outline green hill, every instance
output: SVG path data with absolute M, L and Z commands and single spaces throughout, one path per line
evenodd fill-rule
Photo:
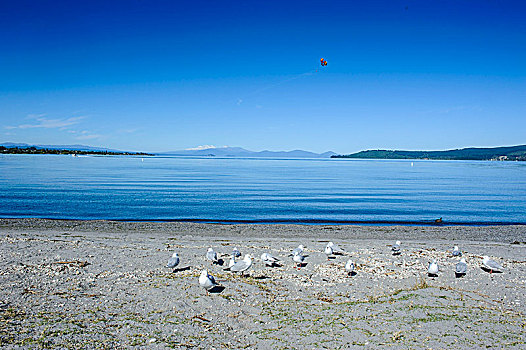
M 368 150 L 346 155 L 335 155 L 330 158 L 385 159 L 422 159 L 445 160 L 511 160 L 526 161 L 526 145 L 503 147 L 489 148 L 469 148 L 439 151 L 414 151 L 392 150 Z

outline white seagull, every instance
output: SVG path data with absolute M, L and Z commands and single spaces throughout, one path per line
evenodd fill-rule
M 348 275 L 352 275 L 353 272 L 355 268 L 355 266 L 352 260 L 349 259 L 346 264 L 345 267 L 346 272 L 347 270 Z
M 333 254 L 333 248 L 329 245 L 328 244 L 325 248 L 325 251 L 324 251 L 327 256 L 328 261 L 329 260 L 331 255 Z
M 236 246 L 235 248 L 234 246 L 232 255 L 236 258 L 241 257 L 241 253 Z
M 206 269 L 201 272 L 200 278 L 199 276 L 199 282 L 200 286 L 204 288 L 207 292 L 207 293 L 217 285 L 213 276 L 209 275 Z
M 208 248 L 206 255 L 206 258 L 211 261 L 213 262 L 211 263 L 217 263 L 218 261 L 217 254 L 212 248 Z
M 235 272 L 240 272 L 242 273 L 250 268 L 252 264 L 252 262 L 251 258 L 249 254 L 246 254 L 243 260 L 241 260 L 235 263 L 230 269 L 230 271 Z
M 500 264 L 486 256 L 483 257 L 483 262 L 482 262 L 485 267 L 490 270 L 490 274 L 491 273 L 494 271 L 502 272 L 503 268 Z
M 179 254 L 175 252 L 172 256 L 168 261 L 167 265 L 165 266 L 168 268 L 174 268 L 179 264 L 180 260 L 178 255 Z
M 433 261 L 429 263 L 428 268 L 428 275 L 431 277 L 437 276 L 438 275 L 439 267 L 436 261 L 437 260 L 433 260 Z
M 261 255 L 261 259 L 265 264 L 265 265 L 270 267 L 275 266 L 273 265 L 279 261 L 280 260 L 268 253 L 264 253 Z
M 291 255 L 294 256 L 296 253 L 301 254 L 303 253 L 304 247 L 304 246 L 300 244 L 298 247 L 293 250 Z
M 400 252 L 401 241 L 396 241 L 394 245 L 393 244 L 392 249 L 393 255 L 397 255 L 400 254 L 401 250 Z
M 305 258 L 304 256 L 297 252 L 293 255 L 293 260 L 296 264 L 295 268 L 297 267 L 299 269 L 301 268 L 301 264 L 302 265 Z
M 335 244 L 331 241 L 332 242 L 328 242 L 327 246 L 330 246 L 335 254 L 343 254 L 345 250 L 341 248 L 337 245 Z
M 465 258 L 461 258 L 461 260 L 456 264 L 455 269 L 455 273 L 456 277 L 460 277 L 464 276 L 467 272 L 467 264 Z
M 454 248 L 452 252 L 452 255 L 456 257 L 458 256 L 462 256 L 462 252 L 460 251 L 458 246 L 454 246 Z

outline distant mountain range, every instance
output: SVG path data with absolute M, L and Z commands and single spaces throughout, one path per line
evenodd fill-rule
M 511 160 L 526 161 L 526 145 L 521 145 L 517 146 L 502 147 L 488 148 L 468 148 L 440 151 L 414 151 L 392 150 L 368 150 L 346 155 L 334 155 L 330 158 L 344 158 L 367 159 L 423 159 L 446 160 Z
M 302 150 L 284 151 L 270 151 L 266 150 L 257 152 L 248 150 L 240 147 L 209 147 L 207 148 L 202 148 L 181 150 L 161 153 L 159 154 L 166 155 L 191 156 L 228 157 L 256 157 L 279 158 L 329 158 L 332 156 L 337 154 L 333 152 L 327 152 L 319 154 Z
M 326 152 L 320 154 L 301 150 L 285 151 L 269 151 L 267 150 L 258 152 L 252 151 L 239 147 L 223 147 L 203 146 L 197 148 L 166 152 L 159 152 L 155 154 L 160 155 L 183 156 L 224 157 L 252 157 L 285 158 L 329 158 L 337 153 L 332 152 Z M 125 151 L 101 147 L 96 147 L 81 145 L 34 145 L 23 143 L 17 143 L 7 142 L 0 145 L 6 148 L 27 148 L 34 147 L 38 149 L 61 150 L 114 152 L 121 153 Z
M 5 143 L 1 143 L 0 146 L 8 148 L 16 148 L 14 147 L 23 148 L 27 148 L 34 147 L 38 149 L 68 150 L 85 151 L 100 151 L 115 152 L 119 153 L 124 151 L 101 147 L 96 147 L 81 145 L 34 145 L 23 143 L 17 143 L 7 142 Z

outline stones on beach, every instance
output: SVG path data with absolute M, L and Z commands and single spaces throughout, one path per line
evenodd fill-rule
M 437 277 L 438 275 L 439 267 L 436 260 L 434 260 L 428 264 L 428 276 L 431 277 Z

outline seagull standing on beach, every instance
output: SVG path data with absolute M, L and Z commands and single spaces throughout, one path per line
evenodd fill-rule
M 458 279 L 458 277 L 462 277 L 466 274 L 467 270 L 467 264 L 465 258 L 461 258 L 461 260 L 456 264 L 455 269 L 455 275 Z
M 454 246 L 454 248 L 452 252 L 452 255 L 456 257 L 462 256 L 462 252 L 460 251 L 458 246 Z
M 230 260 L 228 265 L 229 266 L 223 269 L 227 271 L 230 270 L 232 266 L 236 263 L 234 255 L 232 255 L 230 256 Z
M 302 254 L 304 249 L 304 246 L 300 244 L 298 247 L 293 250 L 291 255 L 293 256 L 297 253 L 298 254 Z
M 345 265 L 345 269 L 350 277 L 350 274 L 351 276 L 355 268 L 355 266 L 352 260 L 350 258 Z
M 401 252 L 400 248 L 401 244 L 401 241 L 396 241 L 394 245 L 393 244 L 392 249 L 393 255 L 399 255 Z
M 433 260 L 433 261 L 429 263 L 428 268 L 428 276 L 432 277 L 436 277 L 438 275 L 439 267 L 436 261 L 437 260 Z
M 174 268 L 179 264 L 180 260 L 178 255 L 179 254 L 175 252 L 172 256 L 168 261 L 166 268 Z
M 241 257 L 241 252 L 237 249 L 239 248 L 235 247 L 233 249 L 233 253 L 231 254 L 235 257 L 233 258 L 237 258 Z
M 300 269 L 304 261 L 305 257 L 299 253 L 297 252 L 295 252 L 293 256 L 293 260 L 296 264 L 295 268 L 296 268 Z
M 207 292 L 207 293 L 217 285 L 213 276 L 208 274 L 207 270 L 203 270 L 199 278 L 199 282 L 200 286 L 204 288 Z
M 261 259 L 265 264 L 267 266 L 272 267 L 280 260 L 268 253 L 264 253 L 261 255 Z
M 252 264 L 252 262 L 251 258 L 249 254 L 246 254 L 243 260 L 241 260 L 235 263 L 230 269 L 231 272 L 240 272 L 242 273 L 250 268 Z
M 483 262 L 482 262 L 485 267 L 490 270 L 490 274 L 491 273 L 494 271 L 502 272 L 503 268 L 500 264 L 486 256 L 483 257 Z
M 331 241 L 332 242 L 328 242 L 327 246 L 330 246 L 332 249 L 334 254 L 342 254 L 344 253 L 344 249 L 340 248 L 339 246 L 335 244 Z
M 330 260 L 330 257 L 333 253 L 333 248 L 331 246 L 327 245 L 325 248 L 325 251 L 324 251 L 327 256 L 327 259 Z
M 212 263 L 218 263 L 217 254 L 212 248 L 208 248 L 206 255 L 206 258 L 211 261 L 212 261 Z

